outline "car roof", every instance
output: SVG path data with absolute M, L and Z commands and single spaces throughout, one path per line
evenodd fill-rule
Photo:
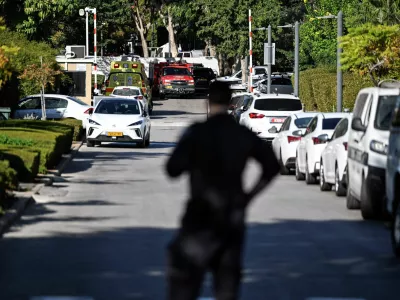
M 304 112 L 300 113 L 297 113 L 290 115 L 295 117 L 297 118 L 300 118 L 313 117 L 319 113 L 317 112 Z
M 57 94 L 44 94 L 44 97 L 52 97 L 61 98 L 74 97 L 72 96 Z M 41 97 L 41 94 L 33 94 L 35 95 L 30 95 L 26 96 L 20 100 L 23 100 L 27 98 L 34 97 Z
M 369 87 L 361 89 L 359 93 L 372 93 L 377 91 L 379 95 L 398 95 L 399 93 L 399 88 L 391 88 L 373 87 Z
M 319 114 L 320 116 L 321 114 L 324 119 L 337 118 L 343 118 L 347 117 L 347 116 L 352 113 L 349 113 L 333 112 L 324 112 Z
M 125 89 L 127 88 L 140 90 L 140 88 L 136 86 L 118 86 L 114 88 L 114 90 L 119 89 Z
M 269 94 L 253 93 L 254 96 L 256 100 L 259 99 L 283 99 L 296 100 L 300 100 L 300 98 L 295 96 L 291 94 L 279 94 L 273 93 Z

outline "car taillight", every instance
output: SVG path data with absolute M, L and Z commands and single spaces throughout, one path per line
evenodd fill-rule
M 251 119 L 264 118 L 264 115 L 262 114 L 254 113 L 250 113 L 249 116 Z
M 91 111 L 93 111 L 93 108 L 91 108 L 87 109 L 84 113 L 85 114 L 90 114 Z
M 348 149 L 348 143 L 347 142 L 343 142 L 343 146 L 344 145 L 346 152 Z
M 321 144 L 327 143 L 325 142 L 327 141 L 322 141 L 316 137 L 314 137 L 312 138 L 314 145 Z
M 301 138 L 302 137 L 293 136 L 289 136 L 287 137 L 288 139 L 288 143 L 299 141 Z

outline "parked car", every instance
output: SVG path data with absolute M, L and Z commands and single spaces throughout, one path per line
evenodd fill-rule
M 301 138 L 296 151 L 296 180 L 306 180 L 306 184 L 315 184 L 319 175 L 321 154 L 325 147 L 327 141 L 331 136 L 336 126 L 342 118 L 346 117 L 347 113 L 319 113 L 311 120 L 306 129 L 305 133 Z
M 99 145 L 103 142 L 123 142 L 136 143 L 141 147 L 148 147 L 150 144 L 150 134 L 151 126 L 150 119 L 141 102 L 135 99 L 119 98 L 113 99 L 103 99 L 99 101 L 94 110 L 92 109 L 88 120 L 88 124 L 86 129 L 87 137 L 87 146 L 92 148 L 95 144 Z
M 219 77 L 215 80 L 221 81 L 228 82 L 232 84 L 242 84 L 242 71 L 240 70 L 230 76 Z M 268 68 L 267 66 L 257 66 L 252 68 L 252 78 L 253 80 L 257 80 L 264 77 L 267 74 Z
M 238 108 L 242 107 L 243 105 L 245 96 L 250 97 L 251 95 L 250 93 L 244 92 L 241 92 L 237 93 L 233 93 L 229 104 L 227 113 L 230 114 L 231 114 Z
M 144 106 L 145 110 L 149 112 L 149 114 L 152 114 L 153 108 L 153 103 L 148 101 L 149 100 L 145 97 L 141 88 L 133 86 L 117 86 L 119 87 L 115 87 L 113 91 L 110 95 L 112 97 L 125 98 L 129 98 L 139 100 L 142 104 Z
M 250 93 L 243 93 L 240 97 L 240 101 L 232 111 L 231 114 L 234 119 L 237 123 L 239 123 L 242 116 L 243 112 L 247 111 L 250 106 L 252 103 L 253 99 L 254 99 L 252 94 Z
M 387 198 L 386 208 L 391 217 L 391 239 L 393 251 L 396 257 L 400 257 L 400 185 L 400 101 L 397 101 L 396 107 L 394 113 L 391 124 L 388 147 L 387 165 L 386 172 L 386 200 Z
M 361 208 L 361 214 L 364 219 L 371 219 L 379 217 L 386 212 L 384 199 L 385 193 L 385 180 L 387 160 L 387 148 L 389 137 L 389 131 L 391 119 L 400 92 L 399 88 L 372 87 L 363 89 L 359 93 L 356 100 L 348 143 L 348 166 L 347 175 L 348 179 L 347 208 L 352 209 Z
M 290 170 L 295 168 L 296 152 L 297 146 L 305 129 L 310 121 L 317 113 L 309 112 L 311 113 L 307 113 L 297 113 L 293 114 L 286 118 L 286 119 L 282 125 L 277 136 L 273 139 L 272 144 L 273 150 L 280 163 L 281 167 L 280 175 L 285 175 L 289 174 Z
M 272 75 L 271 78 L 271 93 L 288 94 L 293 94 L 294 90 L 291 79 L 286 75 Z M 255 92 L 260 92 L 266 94 L 268 93 L 268 79 L 263 79 L 259 81 L 258 81 L 256 85 Z
M 88 116 L 91 106 L 84 102 L 76 98 L 70 96 L 54 94 L 44 94 L 45 99 L 46 115 L 48 119 L 62 119 L 71 118 L 81 120 L 84 127 L 85 127 L 85 121 Z M 18 102 L 18 106 L 14 113 L 13 117 L 16 119 L 22 119 L 29 116 L 33 116 L 34 118 L 41 119 L 42 117 L 41 94 L 37 95 L 33 95 L 25 97 Z
M 346 196 L 346 177 L 347 167 L 348 145 L 348 139 L 352 118 L 352 114 L 347 114 L 337 125 L 333 133 L 321 155 L 320 170 L 320 187 L 321 191 L 331 191 L 334 185 L 336 196 Z
M 216 75 L 215 74 L 211 68 L 206 68 L 200 67 L 198 68 L 194 68 L 193 71 L 193 76 L 195 83 L 195 91 L 198 92 L 208 92 L 210 83 L 215 79 L 216 79 Z
M 294 113 L 298 113 L 303 111 L 303 107 L 299 98 L 291 95 L 277 94 L 265 94 L 253 93 L 253 101 L 247 107 L 243 107 L 239 122 L 240 124 L 245 126 L 257 134 L 262 139 L 270 143 L 276 136 L 283 123 L 288 116 Z

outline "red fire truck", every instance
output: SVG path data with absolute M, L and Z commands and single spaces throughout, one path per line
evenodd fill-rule
M 183 62 L 162 62 L 153 65 L 153 93 L 158 94 L 161 99 L 163 99 L 168 95 L 195 95 L 195 86 L 194 79 L 192 74 L 193 68 L 202 66 L 202 64 L 191 64 Z

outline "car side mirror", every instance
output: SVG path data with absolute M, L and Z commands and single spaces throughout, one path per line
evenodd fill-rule
M 301 130 L 297 130 L 292 132 L 293 136 L 295 136 L 299 137 L 303 136 L 303 132 Z
M 351 128 L 356 131 L 366 132 L 364 131 L 366 131 L 366 127 L 362 124 L 361 118 L 354 118 L 352 121 Z
M 327 142 L 329 139 L 329 138 L 328 134 L 324 134 L 320 135 L 317 137 L 319 141 L 321 141 L 323 143 Z

